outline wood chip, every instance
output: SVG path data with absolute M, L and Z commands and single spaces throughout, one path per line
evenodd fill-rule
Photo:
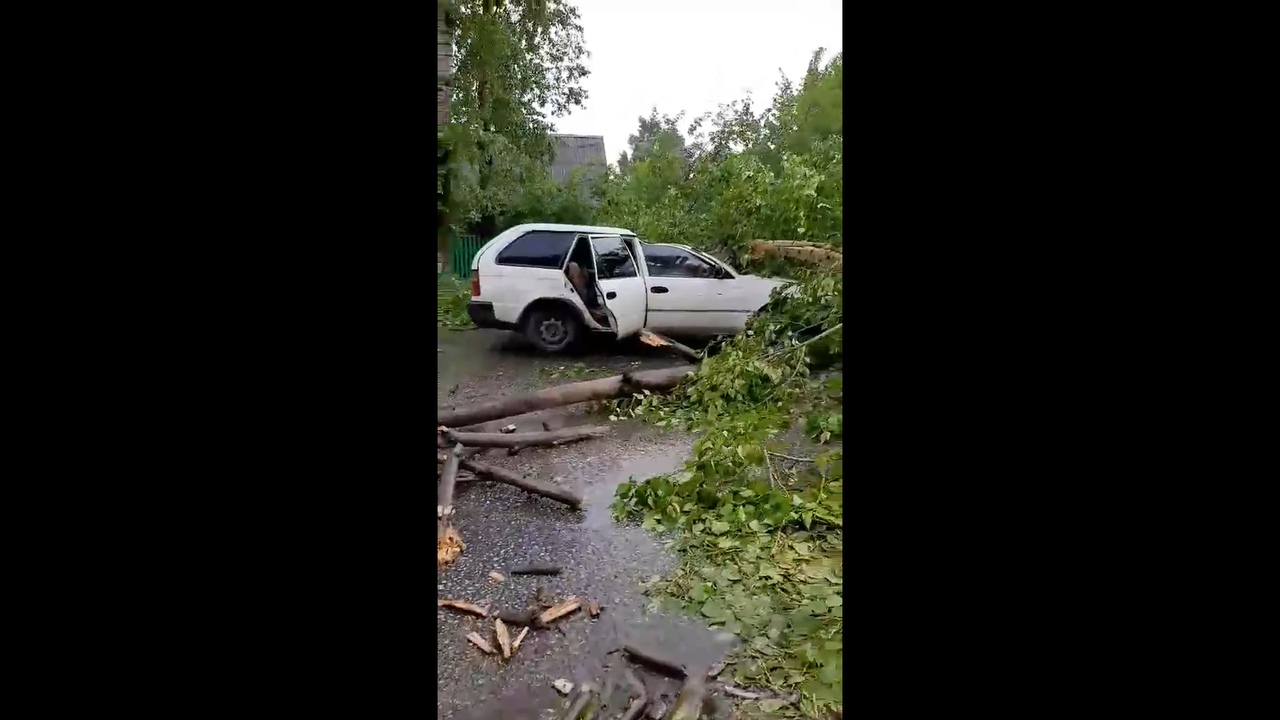
M 490 644 L 475 632 L 471 632 L 465 638 L 487 654 L 495 654 L 495 651 Z
M 529 627 L 525 626 L 518 635 L 513 642 L 511 650 L 513 655 L 520 645 L 522 641 L 529 631 Z
M 550 608 L 537 617 L 537 623 L 541 625 L 546 625 L 554 621 L 571 613 L 581 607 L 582 603 L 580 599 L 575 596 L 571 596 L 560 603 Z
M 500 619 L 495 619 L 495 633 L 504 659 L 510 659 L 512 652 L 511 641 L 510 636 L 506 627 Z
M 450 526 L 441 528 L 438 534 L 438 547 L 437 551 L 438 567 L 443 567 L 457 559 L 457 558 L 465 548 L 465 544 L 456 529 Z
M 445 599 L 438 599 L 438 607 L 447 607 L 459 610 L 473 614 L 483 618 L 488 617 L 488 612 L 483 608 L 475 604 L 464 601 Z
M 505 576 L 500 573 L 496 571 L 491 571 L 488 575 L 491 579 L 497 582 L 502 582 L 505 580 Z
M 598 603 L 593 602 L 588 605 L 588 611 L 591 617 L 597 617 L 600 611 L 600 607 Z

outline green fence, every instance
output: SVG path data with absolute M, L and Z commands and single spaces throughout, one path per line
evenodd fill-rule
M 470 235 L 454 235 L 450 243 L 449 252 L 446 259 L 445 272 L 464 279 L 470 277 L 470 269 L 472 261 L 485 242 L 480 238 Z

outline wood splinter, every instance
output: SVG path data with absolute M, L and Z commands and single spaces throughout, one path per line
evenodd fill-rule
M 504 659 L 510 659 L 513 651 L 510 637 L 507 629 L 502 620 L 495 618 L 495 633 Z
M 465 638 L 481 650 L 487 654 L 493 655 L 496 651 L 494 649 L 488 642 L 475 632 L 471 632 Z
M 525 625 L 512 643 L 511 650 L 512 654 L 514 654 L 529 631 L 529 627 Z
M 438 599 L 438 607 L 446 607 L 459 610 L 476 615 L 482 618 L 489 616 L 487 610 L 475 604 L 463 601 L 448 599 Z
M 548 609 L 536 618 L 535 623 L 540 626 L 545 627 L 556 620 L 568 615 L 580 608 L 582 604 L 581 600 L 575 596 L 570 596 L 560 603 Z

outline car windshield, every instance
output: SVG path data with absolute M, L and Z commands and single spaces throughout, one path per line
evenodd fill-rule
M 735 275 L 741 274 L 737 269 L 722 259 L 713 255 L 696 251 L 693 251 L 705 257 L 713 260 L 728 269 Z

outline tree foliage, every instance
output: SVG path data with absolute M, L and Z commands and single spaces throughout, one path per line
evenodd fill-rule
M 822 49 L 815 52 L 800 86 L 783 77 L 770 107 L 758 113 L 750 97 L 721 106 L 718 112 L 697 118 L 681 131 L 682 115 L 661 115 L 656 108 L 647 118 L 640 118 L 638 133 L 630 137 L 630 153 L 600 187 L 601 204 L 596 214 L 599 223 L 631 228 L 647 240 L 685 243 L 717 253 L 744 266 L 749 243 L 755 239 L 812 240 L 842 246 L 842 54 L 822 63 Z
M 453 224 L 488 235 L 549 207 L 562 216 L 576 218 L 579 214 L 567 191 L 551 180 L 548 170 L 553 156 L 551 117 L 563 115 L 584 104 L 587 94 L 581 83 L 589 72 L 583 63 L 587 55 L 578 10 L 566 0 L 454 0 L 456 69 L 452 82 L 451 121 L 442 138 L 452 149 L 449 166 L 451 180 L 446 210 Z

